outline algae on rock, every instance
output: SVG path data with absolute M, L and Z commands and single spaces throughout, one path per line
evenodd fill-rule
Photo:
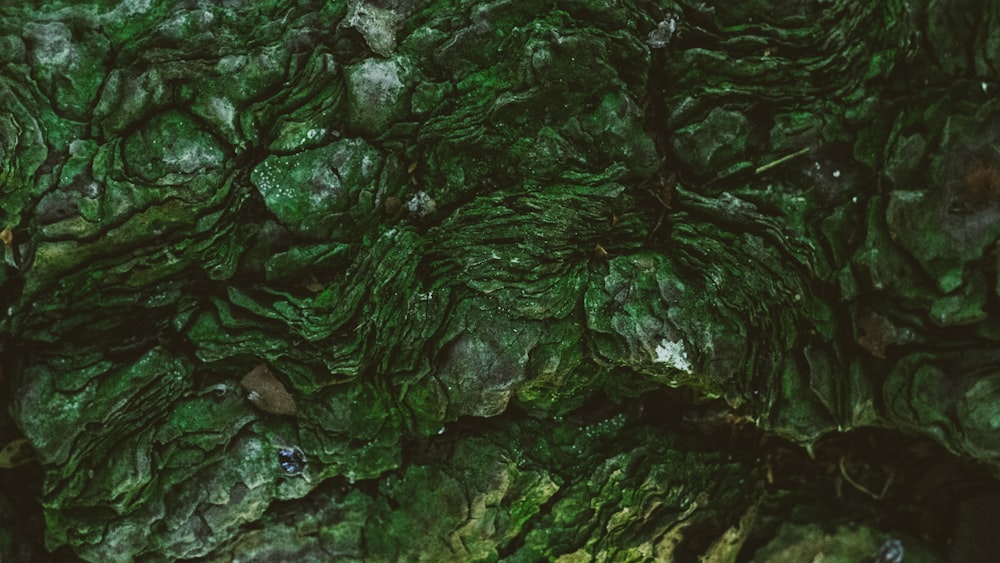
M 99 2 L 0 6 L 0 212 L 3 384 L 10 413 L 0 437 L 23 435 L 35 450 L 48 549 L 64 546 L 85 561 L 300 558 L 484 560 L 719 558 L 784 553 L 781 540 L 812 528 L 764 526 L 774 481 L 756 443 L 729 454 L 719 440 L 700 442 L 689 414 L 723 403 L 732 412 L 712 419 L 813 448 L 826 435 L 875 426 L 925 436 L 950 451 L 1000 471 L 997 242 L 1000 232 L 999 6 L 966 2 L 692 2 L 303 0 L 249 3 Z M 293 397 L 296 408 L 267 413 L 239 385 L 240 378 L 262 364 Z M 893 539 L 865 528 L 860 533 L 873 545 Z M 0 536 L 0 555 L 16 553 L 7 536 Z M 816 515 L 843 514 L 817 500 Z

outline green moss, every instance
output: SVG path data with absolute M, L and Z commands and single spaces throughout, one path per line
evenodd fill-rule
M 216 558 L 269 559 L 686 559 L 727 550 L 712 542 L 736 524 L 759 493 L 754 465 L 724 457 L 724 446 L 687 439 L 663 429 L 700 427 L 656 402 L 673 387 L 698 409 L 715 397 L 733 409 L 732 418 L 804 444 L 859 425 L 883 425 L 930 436 L 951 450 L 997 466 L 994 396 L 998 143 L 989 69 L 996 67 L 997 8 L 960 3 L 748 3 L 556 1 L 371 3 L 360 1 L 208 5 L 101 2 L 0 7 L 0 228 L 4 254 L 0 339 L 13 419 L 38 453 L 49 542 L 91 560 Z M 265 362 L 296 400 L 296 416 L 260 412 L 238 384 L 244 374 Z M 304 471 L 282 472 L 278 450 L 302 452 Z

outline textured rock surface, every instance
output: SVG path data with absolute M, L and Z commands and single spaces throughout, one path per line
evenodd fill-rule
M 964 550 L 979 549 L 972 531 L 923 522 L 942 483 L 997 484 L 944 452 L 1000 470 L 1000 324 L 997 240 L 1000 234 L 1000 4 L 967 1 L 807 2 L 385 1 L 209 3 L 129 1 L 0 6 L 0 217 L 4 407 L 0 438 L 18 450 L 0 457 L 5 484 L 36 483 L 42 514 L 14 494 L 0 498 L 0 555 L 40 557 L 38 542 L 13 526 L 42 527 L 53 556 L 91 560 L 241 559 L 616 560 L 775 558 L 820 545 L 848 559 L 859 547 L 888 561 L 899 538 L 910 560 L 934 560 L 955 536 Z M 841 431 L 883 427 L 928 440 L 888 452 L 823 441 Z M 293 406 L 264 410 L 239 381 L 260 364 L 267 366 Z M 798 478 L 825 466 L 830 489 L 817 493 Z M 834 457 L 802 461 L 778 437 Z M 948 505 L 958 510 L 976 489 L 961 489 Z M 36 458 L 24 466 L 22 444 L 30 444 Z

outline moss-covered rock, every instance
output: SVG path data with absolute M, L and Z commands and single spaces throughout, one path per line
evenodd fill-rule
M 831 521 L 856 519 L 820 537 L 812 522 L 772 525 L 794 480 L 775 485 L 770 442 L 777 436 L 811 449 L 831 434 L 874 425 L 916 434 L 996 471 L 1000 468 L 997 241 L 1000 236 L 1000 108 L 995 98 L 1000 9 L 993 3 L 894 0 L 883 2 L 506 1 L 316 1 L 247 3 L 95 2 L 0 6 L 0 276 L 3 407 L 2 444 L 31 444 L 48 548 L 88 560 L 432 559 L 437 560 L 741 560 L 801 554 L 805 536 L 848 558 L 865 553 L 889 562 L 902 517 L 881 506 L 831 508 L 827 499 L 808 501 Z M 873 491 L 850 471 L 846 456 L 829 466 L 864 496 Z M 19 497 L 0 497 L 0 525 L 12 521 Z M 34 553 L 0 533 L 0 556 Z M 239 385 L 253 369 L 274 379 L 263 386 Z M 1 458 L 0 470 L 23 470 L 21 453 Z M 701 438 L 717 432 L 752 438 L 739 444 Z

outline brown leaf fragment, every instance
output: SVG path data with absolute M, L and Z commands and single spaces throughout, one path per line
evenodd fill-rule
M 391 216 L 396 214 L 400 210 L 402 206 L 402 202 L 399 197 L 394 196 L 390 196 L 385 199 L 384 203 L 384 207 L 387 214 Z
M 303 287 L 312 292 L 317 293 L 326 288 L 313 273 L 307 273 L 302 283 Z
M 241 381 L 241 385 L 248 393 L 247 397 L 254 406 L 265 412 L 281 415 L 295 415 L 297 410 L 296 404 L 292 396 L 281 382 L 275 377 L 266 364 L 260 364 L 247 373 Z
M 857 338 L 858 344 L 875 357 L 884 359 L 887 346 L 898 343 L 899 334 L 896 327 L 890 320 L 883 316 L 864 309 L 860 314 L 857 323 L 863 334 Z
M 991 202 L 1000 201 L 1000 169 L 987 162 L 976 162 L 961 179 L 960 194 L 970 203 L 975 205 L 984 206 Z
M 0 469 L 15 468 L 34 461 L 34 452 L 26 439 L 16 439 L 4 445 L 0 450 Z

